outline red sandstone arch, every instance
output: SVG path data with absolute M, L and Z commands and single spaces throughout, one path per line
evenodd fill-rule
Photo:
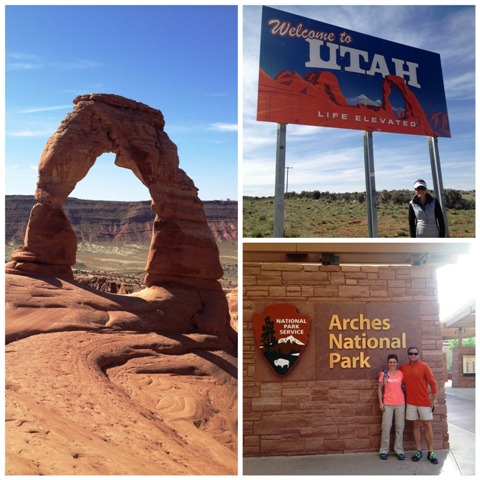
M 152 209 L 156 215 L 154 222 L 150 250 L 146 267 L 146 286 L 159 285 L 169 282 L 206 288 L 217 288 L 217 280 L 223 275 L 216 242 L 208 226 L 206 217 L 194 183 L 179 166 L 177 149 L 164 130 L 164 118 L 161 112 L 146 105 L 116 95 L 92 94 L 75 97 L 73 111 L 65 117 L 56 131 L 47 141 L 39 163 L 39 173 L 35 197 L 38 201 L 31 211 L 23 246 L 16 250 L 7 269 L 10 273 L 50 275 L 73 279 L 71 267 L 76 262 L 76 237 L 63 211 L 63 204 L 78 182 L 83 179 L 101 154 L 111 152 L 116 154 L 115 165 L 130 169 L 149 190 L 152 200 Z
M 426 135 L 431 136 L 435 136 L 435 133 L 430 126 L 424 111 L 415 95 L 410 91 L 404 79 L 401 77 L 394 75 L 387 75 L 383 81 L 382 90 L 382 109 L 392 115 L 393 115 L 393 110 L 389 98 L 392 87 L 396 87 L 403 97 L 405 104 L 405 110 L 404 119 L 413 120 L 417 121 L 421 125 L 422 125 Z

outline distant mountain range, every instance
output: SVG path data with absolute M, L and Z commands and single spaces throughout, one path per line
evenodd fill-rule
M 128 202 L 85 200 L 68 198 L 64 206 L 64 210 L 72 225 L 79 243 L 133 243 L 150 244 L 154 214 L 150 207 L 150 201 Z M 209 226 L 215 238 L 218 243 L 225 242 L 235 244 L 237 240 L 237 201 L 204 201 L 203 203 Z M 17 195 L 6 195 L 5 200 L 5 244 L 21 245 L 23 241 L 31 209 L 36 202 L 33 196 Z
M 378 107 L 378 108 L 382 107 L 382 102 L 380 99 L 374 100 L 371 99 L 364 94 L 359 95 L 354 97 L 348 97 L 347 100 L 348 105 L 352 106 L 363 105 L 367 105 L 373 107 Z M 404 107 L 398 108 L 392 106 L 393 111 L 394 111 L 400 116 L 404 114 L 405 109 Z
M 382 104 L 381 100 L 378 100 L 374 101 L 369 98 L 366 95 L 362 94 L 355 97 L 351 97 L 347 98 L 348 105 L 355 106 L 359 104 L 367 105 L 380 107 Z

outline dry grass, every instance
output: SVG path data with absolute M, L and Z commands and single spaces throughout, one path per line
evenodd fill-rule
M 301 197 L 285 198 L 284 237 L 293 238 L 364 238 L 368 236 L 367 206 L 365 202 L 348 202 L 340 200 L 320 199 Z M 243 236 L 249 238 L 271 238 L 273 234 L 274 201 L 273 197 L 254 198 L 246 196 L 243 201 Z M 393 238 L 409 237 L 408 214 L 408 205 L 379 204 L 377 208 L 378 226 L 378 237 Z M 449 236 L 455 238 L 473 238 L 475 234 L 475 210 L 464 210 L 448 209 L 447 214 L 449 229 Z

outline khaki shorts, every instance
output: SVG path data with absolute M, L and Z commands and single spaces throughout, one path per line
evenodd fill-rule
M 432 420 L 433 416 L 432 407 L 420 406 L 416 406 L 407 404 L 406 413 L 406 419 L 411 421 L 414 420 L 420 420 L 425 421 Z

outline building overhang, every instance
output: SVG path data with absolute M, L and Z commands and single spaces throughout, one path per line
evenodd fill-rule
M 333 242 L 280 242 L 272 240 L 268 242 L 260 241 L 244 241 L 243 248 L 243 262 L 319 263 L 326 265 L 338 264 L 383 265 L 410 265 L 414 266 L 427 264 L 439 266 L 456 263 L 458 255 L 470 254 L 471 242 L 431 242 L 425 243 L 416 241 L 401 242 L 397 240 L 393 242 L 347 242 L 343 241 Z

